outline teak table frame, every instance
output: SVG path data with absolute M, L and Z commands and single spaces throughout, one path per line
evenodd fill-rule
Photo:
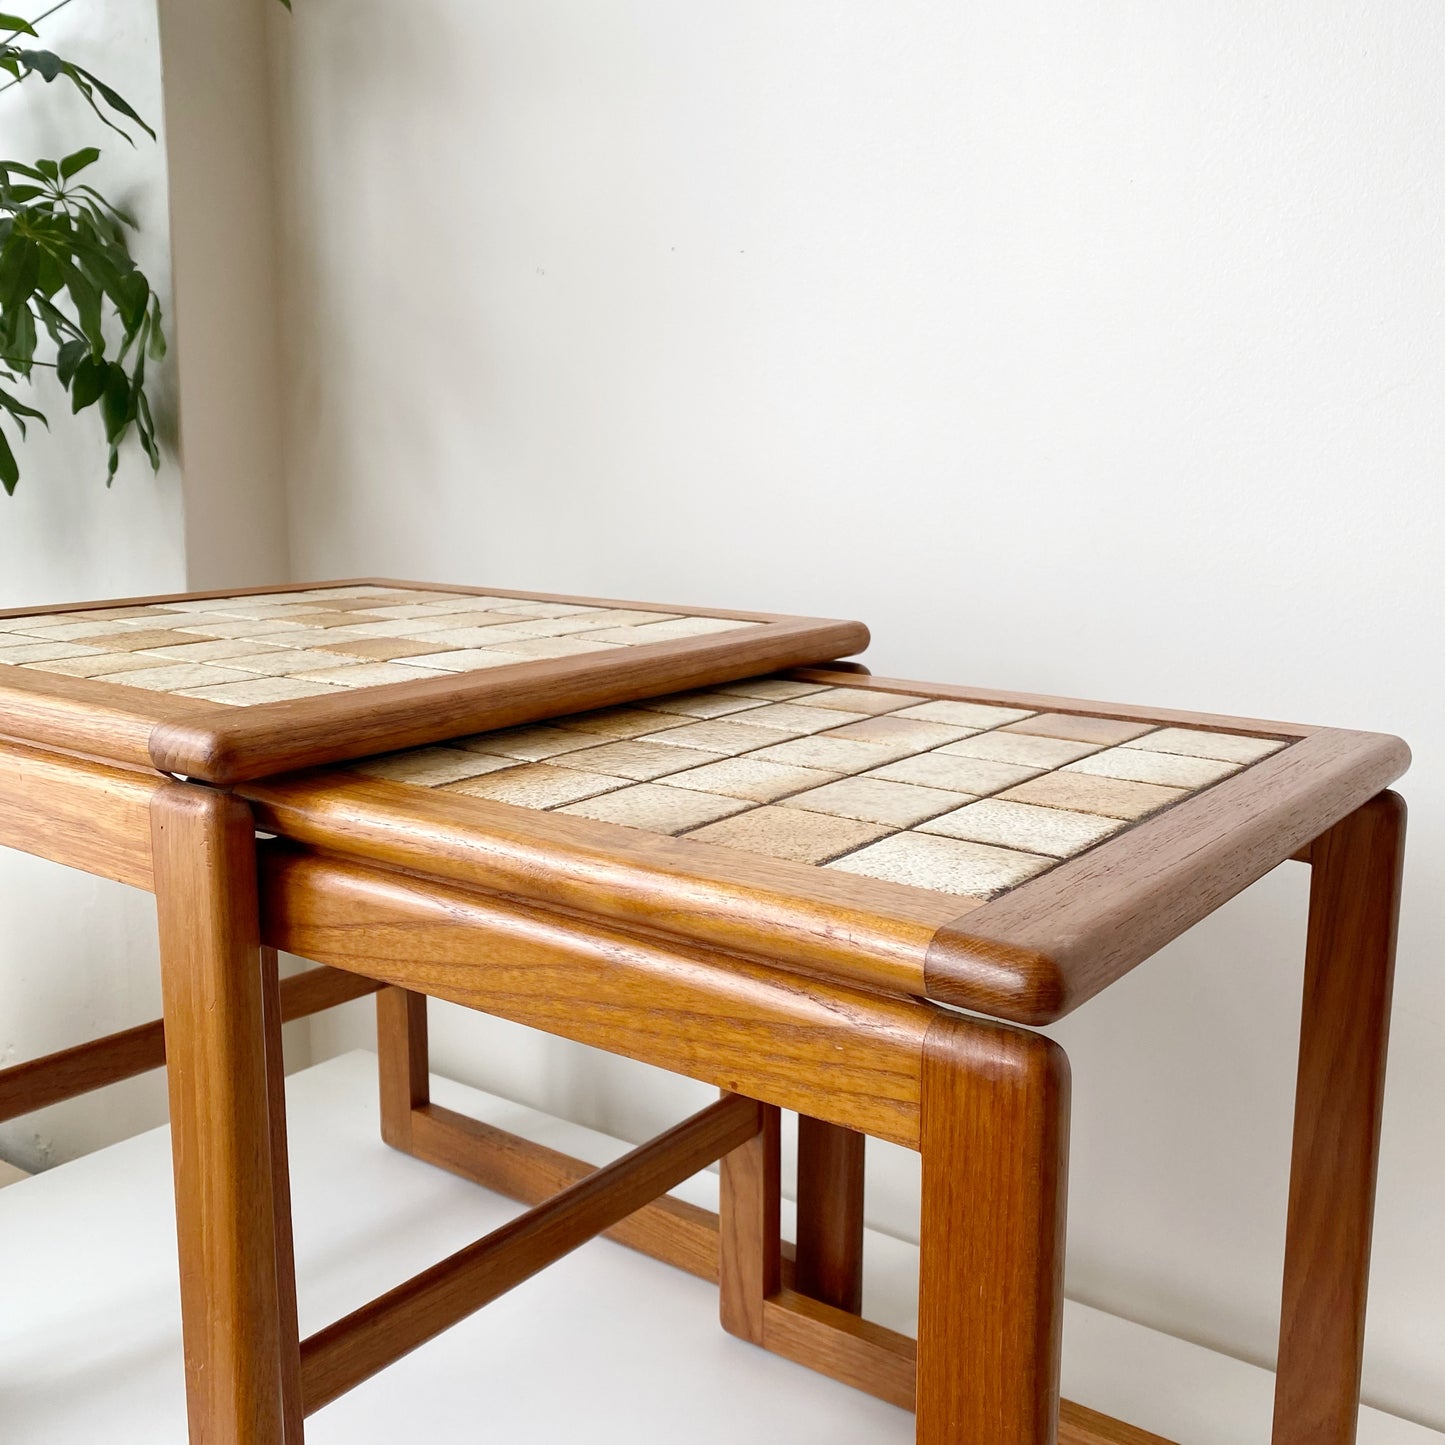
M 1058 1401 L 1069 1080 L 1063 1051 L 1027 1027 L 1065 1014 L 1278 863 L 1297 857 L 1313 869 L 1273 1445 L 1353 1440 L 1405 809 L 1386 788 L 1409 760 L 1394 738 L 869 680 L 892 690 L 1250 731 L 1293 741 L 1282 753 L 954 921 L 893 930 L 883 982 L 873 953 L 857 977 L 823 960 L 749 952 L 742 937 L 796 940 L 795 919 L 765 897 L 731 940 L 683 939 L 663 912 L 645 923 L 478 885 L 465 868 L 466 832 L 439 807 L 380 837 L 356 827 L 345 778 L 305 778 L 230 791 L 10 744 L 0 745 L 0 841 L 155 891 L 160 921 L 191 1433 L 196 1445 L 300 1445 L 305 1415 L 593 1235 L 603 1232 L 719 1283 L 726 1329 L 917 1412 L 920 1442 L 1143 1442 L 1151 1436 Z M 343 972 L 353 993 L 378 986 L 384 1134 L 391 1143 L 524 1200 L 548 1202 L 302 1343 L 296 1325 L 274 947 Z M 600 1172 L 449 1113 L 426 1099 L 425 995 L 451 1000 L 719 1085 L 723 1101 Z M 920 1150 L 924 1168 L 921 1304 L 918 1345 L 858 1316 L 858 1206 L 864 1133 Z M 778 1244 L 778 1110 L 805 1115 L 797 1260 Z M 721 1157 L 722 1205 L 716 1217 L 664 1197 L 679 1179 Z M 577 858 L 558 864 L 570 897 L 586 893 Z

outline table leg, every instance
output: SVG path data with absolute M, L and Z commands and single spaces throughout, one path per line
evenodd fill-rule
M 1274 1445 L 1348 1445 L 1356 1438 L 1368 1274 L 1406 815 L 1399 795 L 1385 792 L 1330 829 L 1311 848 L 1312 873 L 1273 1436 Z
M 865 1135 L 804 1115 L 798 1120 L 797 1233 L 795 1288 L 801 1293 L 856 1315 L 862 1310 L 863 1278 Z
M 1052 1445 L 1057 1440 L 1068 1134 L 1069 1066 L 1061 1048 L 1038 1034 L 961 1018 L 941 1019 L 930 1028 L 925 1051 L 922 1105 L 923 1192 L 916 1440 L 922 1445 Z
M 778 1108 L 759 1103 L 759 1132 L 749 1141 L 726 1155 L 721 1162 L 719 1224 L 719 1270 L 721 1323 L 727 1332 L 761 1346 L 764 1342 L 764 1302 L 780 1289 L 780 1116 Z
M 429 1057 L 426 996 L 394 987 L 386 987 L 377 996 L 377 1030 L 382 1140 L 395 1148 L 412 1153 L 412 1111 L 429 1103 Z
M 250 812 L 238 799 L 205 787 L 175 783 L 154 795 L 151 814 L 165 1020 L 190 1438 L 192 1445 L 286 1445 L 286 1419 L 299 1417 L 283 1397 L 289 1374 L 282 1358 L 297 1348 L 294 1317 L 283 1322 L 278 1287 L 278 1204 L 267 1064 L 267 983 L 259 946 L 254 831 Z

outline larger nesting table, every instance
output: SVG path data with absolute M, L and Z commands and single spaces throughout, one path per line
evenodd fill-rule
M 1405 745 L 1387 736 L 911 683 L 818 669 L 749 679 L 217 792 L 174 786 L 160 810 L 155 859 L 166 984 L 193 1440 L 298 1445 L 305 1415 L 601 1231 L 718 1282 L 728 1331 L 917 1411 L 917 1438 L 928 1445 L 1144 1441 L 1142 1432 L 1062 1404 L 1057 1397 L 1070 1074 L 1062 1049 L 1034 1029 L 1075 1009 L 1274 866 L 1294 857 L 1313 867 L 1273 1445 L 1341 1445 L 1354 1437 L 1404 812 L 1386 786 L 1408 765 Z M 535 1204 L 520 1219 L 302 1342 L 297 1335 L 272 976 L 260 965 L 262 941 L 387 986 L 379 996 L 383 1131 L 393 1145 Z M 719 1085 L 723 1100 L 598 1174 L 430 1104 L 426 1092 L 425 998 L 445 999 Z M 862 1135 L 920 1150 L 923 1166 L 921 1309 L 917 1342 L 871 1325 L 859 1311 Z M 779 1244 L 779 1110 L 801 1114 L 797 1250 Z M 664 1196 L 679 1179 L 720 1158 L 722 1208 L 707 1216 Z

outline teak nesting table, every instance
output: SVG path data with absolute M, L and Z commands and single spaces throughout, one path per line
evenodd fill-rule
M 1386 788 L 1409 763 L 1404 744 L 1386 736 L 878 679 L 828 662 L 866 645 L 859 624 L 676 610 L 566 598 L 369 582 L 67 609 L 0 620 L 0 781 L 0 841 L 155 891 L 160 921 L 191 1441 L 300 1445 L 305 1416 L 599 1232 L 719 1283 L 723 1326 L 745 1339 L 916 1411 L 926 1445 L 1144 1442 L 1154 1437 L 1058 1400 L 1069 1080 L 1064 1052 L 1039 1033 L 1284 860 L 1313 866 L 1273 1445 L 1338 1445 L 1353 1440 L 1405 809 Z M 306 1340 L 297 1339 L 279 1032 L 283 1018 L 377 989 L 383 1133 L 389 1143 L 535 1206 L 513 1222 Z M 439 997 L 719 1085 L 722 1100 L 600 1172 L 442 1109 L 427 1100 L 425 998 Z M 924 1161 L 918 1342 L 861 1316 L 863 1136 L 916 1148 Z M 0 1118 L 161 1063 L 158 1024 L 0 1074 Z M 779 1109 L 800 1114 L 797 1245 L 779 1244 Z M 720 1213 L 684 1206 L 666 1191 L 720 1159 Z M 278 985 L 275 948 L 324 966 Z

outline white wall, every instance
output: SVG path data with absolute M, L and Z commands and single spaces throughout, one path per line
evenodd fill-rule
M 127 446 L 114 487 L 105 489 L 105 443 L 95 410 L 74 418 L 56 384 L 45 378 L 36 389 L 52 425 L 48 433 L 36 423 L 19 449 L 22 479 L 14 499 L 0 498 L 0 608 L 179 589 L 185 585 L 184 521 L 179 472 L 171 453 L 155 477 L 138 446 Z M 148 895 L 5 850 L 0 853 L 0 1067 L 157 1016 L 159 1009 L 153 905 Z M 104 152 L 92 173 L 99 188 L 134 212 L 139 223 L 132 250 L 171 313 L 164 146 L 141 138 L 134 149 L 105 129 L 58 84 L 47 88 L 34 78 L 0 96 L 0 155 L 25 161 L 63 155 L 88 143 Z M 41 25 L 42 43 L 92 70 L 121 92 L 158 132 L 161 128 L 161 87 L 153 0 L 76 0 Z M 31 1168 L 62 1160 L 164 1120 L 164 1083 L 158 1074 L 0 1126 L 0 1155 Z M 174 375 L 169 365 L 156 372 L 157 421 L 164 432 L 174 429 Z M 21 12 L 32 15 L 47 7 L 36 3 Z
M 873 625 L 875 671 L 1399 731 L 1415 746 L 1413 844 L 1400 967 L 1365 1389 L 1373 1402 L 1445 1426 L 1445 935 L 1437 895 L 1445 848 L 1445 720 L 1441 691 L 1444 424 L 1445 14 L 1432 0 L 958 6 L 941 0 L 741 0 L 725 7 L 649 0 L 417 0 L 402 15 L 379 0 L 306 0 L 277 32 L 292 549 L 298 576 L 364 572 L 858 616 Z M 1260 1361 L 1274 1351 L 1305 878 L 1286 869 L 1062 1026 L 1077 1078 L 1069 1289 L 1085 1301 Z M 675 1116 L 693 1094 L 659 1082 L 630 1093 L 637 1070 L 449 1014 L 436 1026 L 438 1062 L 455 1075 L 636 1137 Z M 905 1233 L 914 1226 L 908 1169 L 890 1161 L 871 1205 L 876 1220 Z M 362 1036 L 354 1014 L 316 1029 L 331 1047 Z

